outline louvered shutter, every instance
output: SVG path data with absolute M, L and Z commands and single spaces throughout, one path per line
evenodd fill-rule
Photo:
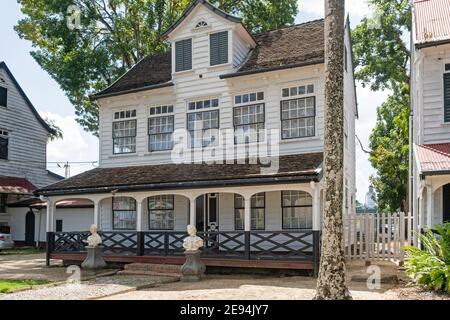
M 7 107 L 7 88 L 1 87 L 0 88 L 0 106 L 5 107 Z
M 450 73 L 446 73 L 445 75 L 444 73 L 444 121 L 446 122 L 450 122 Z
M 226 31 L 224 32 L 216 33 L 210 35 L 210 62 L 211 66 L 228 63 L 228 32 Z
M 3 159 L 7 160 L 8 158 L 8 139 L 6 138 L 0 137 L 0 159 Z
M 175 70 L 176 72 L 193 69 L 192 68 L 192 39 L 185 39 L 187 40 L 183 40 L 176 42 L 175 47 Z

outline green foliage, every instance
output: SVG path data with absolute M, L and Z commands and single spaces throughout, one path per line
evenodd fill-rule
M 405 266 L 407 274 L 411 276 L 420 285 L 431 290 L 450 293 L 450 222 L 436 228 L 437 236 L 432 230 L 428 230 L 423 234 L 418 235 L 424 250 L 409 246 L 404 248 L 406 251 L 406 261 Z
M 407 210 L 409 134 L 409 76 L 408 64 L 410 53 L 405 39 L 411 29 L 411 8 L 409 0 L 368 0 L 373 10 L 372 16 L 365 18 L 352 32 L 356 71 L 355 77 L 365 86 L 369 86 L 372 91 L 389 89 L 393 92 L 377 110 L 377 122 L 370 137 L 370 160 L 378 175 L 371 179 L 377 193 L 379 211 Z
M 377 193 L 377 201 L 380 212 L 393 212 L 399 210 L 406 211 L 406 203 L 408 184 L 409 139 L 409 89 L 406 85 L 401 95 L 391 95 L 377 110 L 377 121 L 369 139 L 372 152 L 369 158 L 372 165 L 377 171 L 377 176 L 371 178 L 373 184 Z
M 31 41 L 35 50 L 30 53 L 41 67 L 55 79 L 74 106 L 78 121 L 85 130 L 98 135 L 98 113 L 97 106 L 87 99 L 89 95 L 106 87 L 146 55 L 162 52 L 167 49 L 167 45 L 159 35 L 175 22 L 189 4 L 190 0 L 17 0 L 25 17 L 19 21 L 15 29 L 21 38 Z M 297 0 L 241 0 L 217 0 L 212 2 L 228 12 L 242 17 L 251 31 L 261 31 L 293 24 L 297 11 Z M 67 9 L 73 5 L 80 9 L 80 28 L 69 29 L 66 21 L 75 22 L 75 12 Z
M 58 139 L 63 139 L 63 133 L 62 129 L 58 126 L 56 124 L 52 119 L 46 118 L 45 121 L 53 131 L 55 133 L 50 134 L 48 140 L 50 141 L 54 141 Z
M 0 293 L 10 293 L 14 292 L 18 290 L 29 289 L 33 287 L 33 286 L 46 284 L 50 283 L 46 280 L 39 279 L 39 280 L 28 279 L 24 280 L 10 279 L 0 279 Z
M 404 35 L 411 31 L 411 9 L 409 0 L 368 0 L 373 10 L 372 16 L 364 18 L 358 26 L 353 30 L 352 34 L 354 47 L 356 73 L 355 77 L 362 82 L 363 86 L 369 85 L 371 90 L 375 91 L 387 89 L 391 89 L 395 92 L 400 92 L 403 84 L 409 81 L 407 65 L 409 60 L 410 53 L 407 45 L 403 39 Z

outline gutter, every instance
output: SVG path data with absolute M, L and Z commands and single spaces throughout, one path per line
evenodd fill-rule
M 423 171 L 420 175 L 423 180 L 426 176 L 433 176 L 446 175 L 450 175 L 450 169 L 446 170 L 430 171 Z
M 426 43 L 420 43 L 415 45 L 416 48 L 419 49 L 431 47 L 433 47 L 446 44 L 450 44 L 450 39 L 447 39 L 443 40 Z
M 279 183 L 288 183 L 308 182 L 312 181 L 319 182 L 318 172 L 307 175 L 295 176 L 273 177 L 257 178 L 235 179 L 220 181 L 195 181 L 166 183 L 160 183 L 137 185 L 110 186 L 74 189 L 62 189 L 35 191 L 36 195 L 52 196 L 65 195 L 72 195 L 100 193 L 109 193 L 113 191 L 124 192 L 134 192 L 156 190 L 197 189 L 207 187 L 220 187 L 243 186 Z
M 315 65 L 323 64 L 325 61 L 322 57 L 322 59 L 311 62 L 304 62 L 295 64 L 280 66 L 272 67 L 263 69 L 255 70 L 243 71 L 239 71 L 234 73 L 221 75 L 218 77 L 221 79 L 225 79 L 249 75 L 264 73 L 274 71 L 282 70 Z

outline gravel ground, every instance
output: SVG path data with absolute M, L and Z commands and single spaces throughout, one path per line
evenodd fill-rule
M 66 284 L 41 288 L 37 289 L 23 291 L 15 293 L 1 295 L 0 300 L 85 300 L 103 297 L 113 294 L 136 290 L 138 288 L 147 287 L 176 280 L 170 277 L 129 276 L 123 275 L 101 277 L 88 281 L 84 281 L 80 284 Z

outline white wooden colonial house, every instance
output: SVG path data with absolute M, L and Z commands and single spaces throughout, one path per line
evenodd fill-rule
M 109 87 L 91 97 L 99 105 L 100 155 L 99 167 L 37 191 L 50 202 L 47 216 L 48 258 L 76 261 L 84 258 L 82 241 L 87 235 L 88 225 L 77 232 L 55 232 L 55 207 L 59 202 L 74 199 L 88 199 L 94 206 L 91 219 L 99 226 L 103 238 L 106 260 L 120 262 L 151 262 L 180 264 L 184 262 L 182 244 L 187 224 L 195 225 L 206 244 L 202 254 L 206 264 L 212 266 L 289 268 L 312 269 L 317 262 L 321 224 L 321 200 L 324 122 L 324 20 L 318 20 L 259 34 L 251 34 L 239 19 L 219 10 L 206 1 L 197 0 L 192 3 L 178 21 L 165 32 L 164 36 L 170 44 L 171 51 L 144 58 Z M 357 112 L 351 51 L 350 27 L 347 22 L 345 40 L 345 127 L 345 213 L 353 213 L 355 209 L 355 162 L 354 125 Z
M 412 187 L 414 220 L 419 228 L 430 227 L 450 221 L 450 17 L 450 2 L 445 0 L 439 0 L 419 1 L 415 0 L 413 4 L 413 15 L 411 85 L 412 133 L 411 145 L 412 155 Z
M 33 210 L 27 205 L 19 205 L 18 202 L 24 201 L 28 203 L 33 197 L 33 192 L 37 189 L 59 181 L 63 178 L 46 169 L 46 149 L 48 137 L 53 131 L 40 116 L 5 63 L 0 61 L 0 224 L 6 232 L 12 232 L 13 240 L 18 244 L 27 244 L 32 245 L 39 239 L 38 235 L 42 229 L 41 240 L 45 240 L 45 224 L 39 225 L 39 212 Z

